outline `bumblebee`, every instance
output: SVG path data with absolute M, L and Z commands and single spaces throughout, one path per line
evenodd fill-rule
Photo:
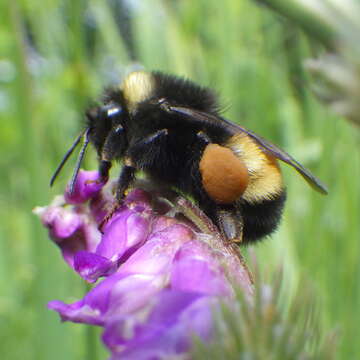
M 87 125 L 68 151 L 51 179 L 51 185 L 65 163 L 83 137 L 84 143 L 81 149 L 71 182 L 70 191 L 72 191 L 87 145 L 91 142 L 97 151 L 99 162 L 99 172 L 102 180 L 107 180 L 113 160 L 123 160 L 123 164 L 116 188 L 116 199 L 120 205 L 126 191 L 136 179 L 137 172 L 141 170 L 155 182 L 180 191 L 191 196 L 210 219 L 217 225 L 224 237 L 232 242 L 248 243 L 256 241 L 272 233 L 278 226 L 286 197 L 282 176 L 278 159 L 292 166 L 314 189 L 323 194 L 327 193 L 326 187 L 309 171 L 287 153 L 251 131 L 227 120 L 220 115 L 217 97 L 213 91 L 185 79 L 157 72 L 140 72 L 130 73 L 119 87 L 106 90 L 102 105 L 90 108 L 86 113 Z

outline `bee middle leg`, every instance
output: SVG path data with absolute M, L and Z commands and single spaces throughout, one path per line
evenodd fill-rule
M 155 142 L 163 137 L 168 135 L 168 129 L 164 128 L 153 133 L 143 139 L 138 143 L 135 145 L 140 147 L 148 145 Z
M 145 137 L 138 140 L 128 149 L 127 153 L 130 158 L 133 159 L 140 169 L 150 163 L 154 162 L 161 154 L 162 144 L 166 144 L 166 139 L 168 135 L 168 129 L 164 128 L 148 135 Z
M 119 204 L 121 203 L 124 198 L 126 194 L 126 190 L 129 188 L 135 179 L 136 168 L 133 166 L 132 162 L 129 158 L 125 158 L 124 163 L 124 165 L 121 170 L 120 175 L 117 182 L 116 195 L 116 199 Z
M 136 168 L 132 160 L 132 156 L 130 157 L 126 157 L 124 161 L 124 166 L 122 167 L 120 175 L 118 179 L 118 183 L 116 193 L 116 198 L 119 203 L 124 199 L 126 190 L 131 186 L 135 179 Z M 132 146 L 131 150 L 128 152 L 131 154 L 135 152 L 137 153 L 145 151 L 144 147 L 158 141 L 169 133 L 167 129 L 162 129 L 151 134 Z

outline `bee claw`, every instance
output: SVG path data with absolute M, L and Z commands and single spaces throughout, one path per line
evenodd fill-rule
M 98 230 L 102 233 L 100 234 L 104 234 L 104 228 L 116 212 L 121 206 L 121 203 L 117 203 L 113 205 L 113 206 L 110 210 L 105 216 L 98 226 Z
M 99 185 L 103 184 L 107 182 L 108 178 L 100 178 L 102 179 L 92 180 L 86 180 L 86 182 L 84 183 L 89 184 L 95 184 Z

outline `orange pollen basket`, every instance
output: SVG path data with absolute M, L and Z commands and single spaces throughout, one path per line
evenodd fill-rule
M 202 178 L 202 185 L 209 196 L 216 202 L 220 204 L 230 204 L 239 199 L 246 189 L 249 181 L 249 176 L 247 168 L 242 160 L 238 157 L 228 148 L 215 144 L 209 144 L 205 149 L 202 157 L 200 161 L 200 171 Z

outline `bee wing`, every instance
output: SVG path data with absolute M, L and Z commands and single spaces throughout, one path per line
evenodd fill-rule
M 262 149 L 265 152 L 286 163 L 294 168 L 307 182 L 311 187 L 322 194 L 328 194 L 327 187 L 307 169 L 304 167 L 290 155 L 286 152 L 275 145 L 269 142 L 253 132 L 239 125 L 233 123 L 225 119 L 199 111 L 183 107 L 176 107 L 170 106 L 169 110 L 173 111 L 186 116 L 200 123 L 226 123 L 234 134 L 241 132 L 245 133 L 253 139 Z
M 244 132 L 256 141 L 256 142 L 263 150 L 271 155 L 293 167 L 307 182 L 312 188 L 319 192 L 323 194 L 327 194 L 328 192 L 327 187 L 316 177 L 307 169 L 303 166 L 290 155 L 286 152 L 280 148 L 264 139 L 258 135 L 251 131 L 245 128 L 235 125 L 243 132 Z

